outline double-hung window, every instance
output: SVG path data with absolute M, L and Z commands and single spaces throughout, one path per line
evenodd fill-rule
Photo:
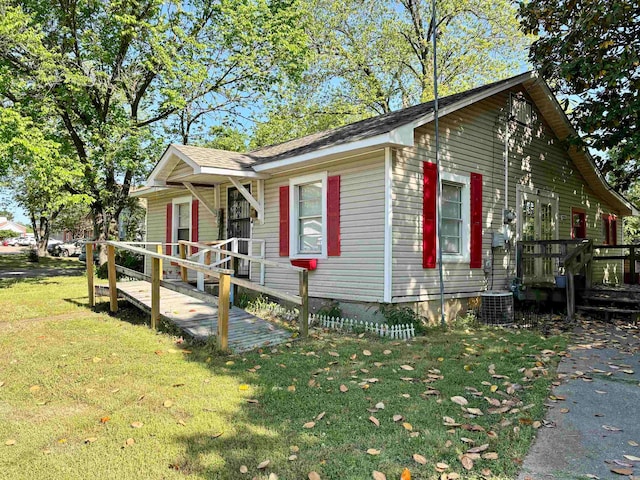
M 290 201 L 291 209 L 290 234 L 291 256 L 299 258 L 315 258 L 327 256 L 327 212 L 326 208 L 327 186 L 327 173 L 321 173 L 290 179 Z
M 191 241 L 191 197 L 181 197 L 173 200 L 173 242 L 176 243 L 180 240 Z M 179 253 L 177 245 L 174 249 L 175 254 Z
M 442 172 L 442 200 L 441 234 L 443 262 L 468 262 L 470 257 L 470 178 L 466 176 Z

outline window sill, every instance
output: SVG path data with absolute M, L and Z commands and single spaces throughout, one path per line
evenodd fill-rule
M 465 256 L 453 255 L 443 255 L 442 262 L 444 264 L 459 264 L 468 263 L 470 262 L 470 258 Z
M 291 260 L 302 260 L 323 259 L 327 259 L 327 255 L 325 255 L 318 253 L 311 253 L 307 254 L 291 254 L 289 258 Z

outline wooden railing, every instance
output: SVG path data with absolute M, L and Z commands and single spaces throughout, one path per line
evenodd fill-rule
M 218 242 L 211 244 L 181 241 L 176 244 L 166 244 L 158 242 L 121 242 L 109 241 L 103 242 L 107 247 L 110 311 L 114 313 L 118 311 L 117 272 L 132 277 L 151 281 L 151 327 L 156 330 L 160 316 L 160 285 L 198 298 L 198 292 L 163 281 L 162 276 L 162 262 L 168 262 L 179 267 L 183 281 L 187 281 L 189 269 L 205 277 L 213 277 L 218 279 L 219 286 L 218 301 L 218 325 L 217 340 L 221 349 L 228 348 L 228 326 L 231 284 L 240 286 L 284 300 L 299 306 L 300 335 L 304 337 L 308 336 L 308 273 L 306 269 L 218 248 Z M 218 265 L 211 265 L 211 258 L 214 254 L 218 256 L 225 256 L 231 259 L 243 259 L 260 263 L 262 269 L 269 266 L 297 272 L 299 277 L 298 296 L 233 276 L 235 272 L 233 268 L 222 268 Z M 151 259 L 151 276 L 116 264 L 115 253 L 117 248 L 129 251 Z M 95 306 L 93 250 L 98 242 L 86 242 L 86 249 L 89 302 L 90 308 Z M 162 253 L 167 245 L 178 246 L 180 257 L 166 255 Z M 191 250 L 197 247 L 199 251 L 201 262 L 187 258 L 187 249 Z
M 524 275 L 524 259 L 528 258 L 557 260 L 557 265 L 552 265 L 552 273 L 554 277 L 564 277 L 565 283 L 567 310 L 567 320 L 572 320 L 575 313 L 575 276 L 584 272 L 587 288 L 591 283 L 591 278 L 593 255 L 593 243 L 587 239 L 582 240 L 552 240 L 518 241 L 516 252 L 516 266 L 517 276 L 524 285 L 532 281 Z M 525 251 L 525 246 L 531 246 L 540 251 L 529 252 Z
M 640 245 L 626 244 L 628 245 L 594 245 L 593 247 L 595 251 L 593 258 L 594 261 L 599 261 L 622 260 L 626 263 L 628 260 L 629 264 L 629 279 L 628 283 L 634 284 L 638 283 L 638 279 L 636 277 L 636 262 L 639 258 L 638 253 L 639 255 Z M 627 254 L 622 252 L 617 255 L 601 254 L 599 250 L 628 250 Z M 623 275 L 626 273 L 623 268 Z

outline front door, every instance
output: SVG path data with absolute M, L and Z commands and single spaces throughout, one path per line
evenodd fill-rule
M 228 220 L 227 225 L 227 238 L 232 238 L 251 239 L 251 215 L 250 204 L 242 195 L 237 188 L 233 187 L 228 189 L 228 199 L 227 208 L 228 212 L 227 216 Z M 249 278 L 250 266 L 249 261 L 242 259 L 238 263 L 238 270 L 235 276 Z M 241 239 L 238 243 L 238 253 L 248 254 L 249 241 Z M 246 184 L 245 188 L 250 192 L 252 187 Z
M 553 193 L 537 190 L 533 192 L 522 192 L 520 196 L 520 228 L 520 239 L 524 241 L 545 240 L 552 240 L 557 239 L 557 216 L 558 200 Z M 523 275 L 538 282 L 553 282 L 555 269 L 553 259 L 549 258 L 523 258 Z M 526 245 L 523 253 L 541 253 L 543 249 L 539 246 Z M 548 253 L 560 251 L 557 246 L 547 248 Z

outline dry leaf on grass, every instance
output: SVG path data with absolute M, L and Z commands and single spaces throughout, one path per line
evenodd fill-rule
M 411 424 L 407 422 L 405 422 L 401 424 L 406 430 L 411 431 L 413 429 Z
M 383 402 L 378 402 L 375 406 L 375 408 L 380 410 L 385 408 L 385 406 Z
M 88 444 L 93 443 L 96 441 L 97 441 L 97 437 L 89 437 L 84 440 L 84 443 Z
M 392 353 L 392 351 L 387 349 L 388 350 L 384 350 L 383 353 L 384 355 L 388 355 Z
M 131 423 L 131 427 L 136 428 L 141 428 L 144 424 L 142 422 L 138 421 Z
M 7 439 L 5 443 L 6 446 L 12 446 L 17 444 L 15 443 L 17 443 L 15 439 Z
M 347 386 L 343 384 L 341 384 L 339 388 L 340 392 L 345 393 L 349 390 Z
M 633 474 L 633 470 L 632 469 L 624 468 L 613 468 L 612 467 L 611 472 L 615 473 L 619 475 L 628 476 Z
M 398 422 L 403 420 L 405 418 L 401 415 L 397 414 L 396 415 L 392 415 L 394 416 L 392 417 L 394 422 Z
M 173 404 L 174 403 L 170 400 L 165 400 L 163 403 L 163 407 L 166 408 L 170 408 Z
M 630 461 L 635 462 L 640 462 L 640 457 L 639 457 L 632 455 L 623 455 L 624 458 Z
M 313 471 L 308 474 L 308 480 L 321 480 L 321 478 L 319 474 L 317 472 Z
M 245 474 L 248 473 L 248 467 L 245 465 L 241 465 L 239 469 L 239 471 L 241 474 Z
M 305 423 L 303 426 L 303 428 L 309 429 L 314 427 L 316 423 L 313 421 L 312 421 Z
M 461 406 L 466 406 L 468 403 L 467 399 L 461 396 L 455 396 L 450 398 L 451 401 Z
M 370 455 L 378 455 L 382 452 L 378 449 L 370 448 L 366 450 L 366 453 Z
M 269 474 L 268 480 L 277 480 L 279 479 L 278 475 L 272 472 L 272 473 Z
M 427 461 L 427 459 L 422 455 L 415 453 L 412 457 L 415 462 L 422 465 L 426 465 Z
M 498 458 L 498 453 L 496 452 L 487 452 L 482 455 L 482 458 L 486 460 L 497 460 Z
M 385 474 L 381 472 L 373 470 L 375 471 L 372 472 L 372 476 L 374 480 L 387 480 L 387 478 Z
M 125 446 L 130 446 L 134 444 L 135 442 L 136 441 L 132 438 L 128 438 L 125 442 Z
M 412 366 L 408 365 L 401 365 L 400 368 L 407 371 L 412 371 L 415 369 Z
M 297 460 L 298 456 L 295 454 L 293 454 L 288 457 L 289 462 L 290 461 L 294 461 Z
M 462 465 L 466 470 L 470 470 L 472 469 L 474 464 L 472 458 L 467 455 L 463 455 L 460 459 Z
M 379 421 L 376 417 L 372 416 L 370 416 L 369 419 L 376 427 L 379 427 L 380 423 Z
M 437 471 L 442 472 L 450 468 L 449 465 L 443 462 L 438 462 L 435 467 Z
M 371 351 L 367 350 L 363 350 L 362 354 L 366 356 L 370 356 L 372 355 Z
M 257 468 L 260 469 L 264 469 L 268 467 L 270 463 L 270 460 L 265 460 L 258 464 Z

